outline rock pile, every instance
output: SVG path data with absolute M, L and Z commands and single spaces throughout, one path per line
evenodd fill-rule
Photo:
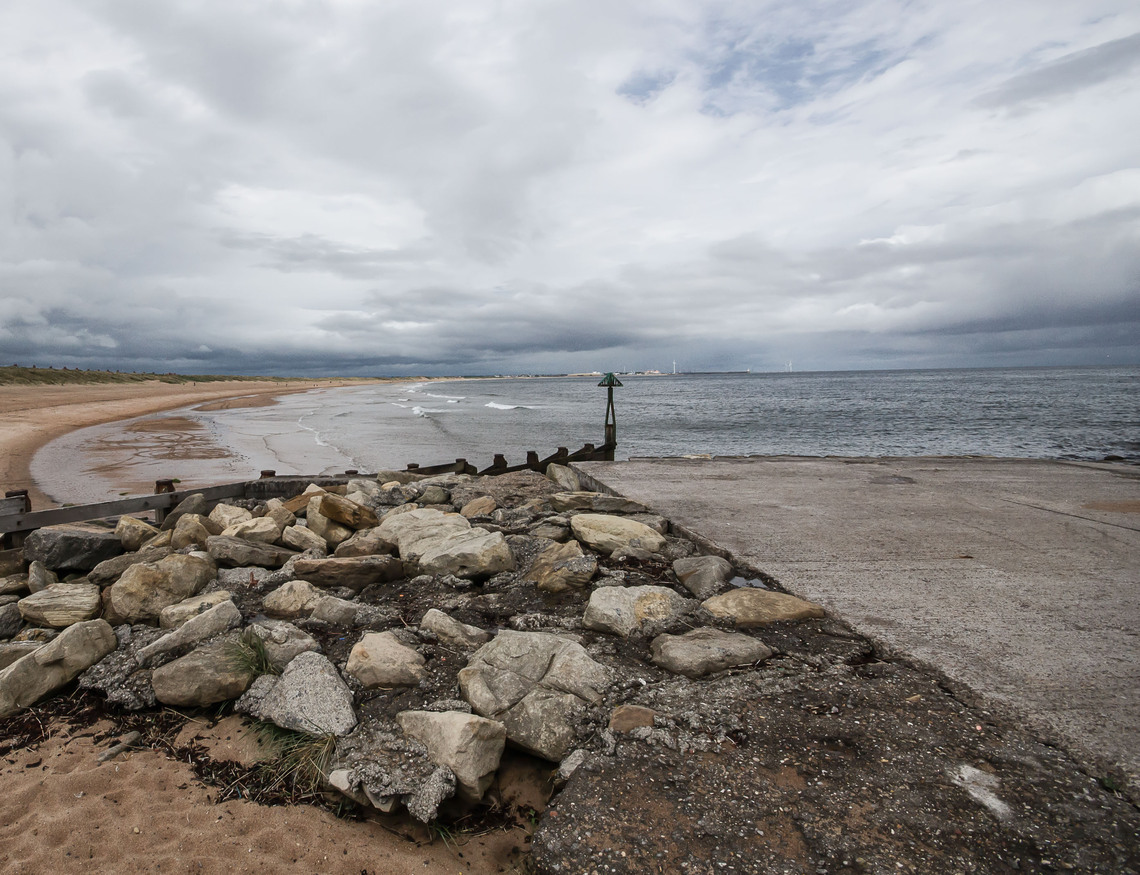
M 402 806 L 424 822 L 436 818 L 441 805 L 478 803 L 492 782 L 507 744 L 557 764 L 562 781 L 597 753 L 611 752 L 624 721 L 643 733 L 655 732 L 653 711 L 628 705 L 636 693 L 675 676 L 695 681 L 758 668 L 774 651 L 753 631 L 769 623 L 823 616 L 819 607 L 779 593 L 731 586 L 732 566 L 718 557 L 697 556 L 692 543 L 670 536 L 668 522 L 632 501 L 566 488 L 531 471 L 490 477 L 384 473 L 326 489 L 314 485 L 292 499 L 210 505 L 201 495 L 189 497 L 157 529 L 136 518 L 42 529 L 26 539 L 27 572 L 0 581 L 0 717 L 12 714 L 76 678 L 120 708 L 202 707 L 234 699 L 236 710 L 294 732 L 335 739 L 328 785 L 359 803 L 390 812 Z

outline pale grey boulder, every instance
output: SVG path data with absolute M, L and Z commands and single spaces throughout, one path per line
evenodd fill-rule
M 435 635 L 441 642 L 466 649 L 471 649 L 481 646 L 491 639 L 491 634 L 480 628 L 460 622 L 442 611 L 433 608 L 428 610 L 420 621 L 420 629 Z
M 232 600 L 232 593 L 227 590 L 215 590 L 208 593 L 203 593 L 164 608 L 159 612 L 159 627 L 168 630 L 175 629 L 193 617 L 198 615 L 223 602 Z
M 424 657 L 398 640 L 391 632 L 365 634 L 351 650 L 345 671 L 367 688 L 406 686 L 415 686 L 427 676 Z
M 305 580 L 319 587 L 344 587 L 357 592 L 373 584 L 398 580 L 404 577 L 404 565 L 398 558 L 387 555 L 369 555 L 358 557 L 335 557 L 323 559 L 299 559 L 292 565 L 292 573 L 298 579 Z
M 353 626 L 357 619 L 360 606 L 355 602 L 331 596 L 325 596 L 317 602 L 311 614 L 313 619 L 341 626 Z
M 716 617 L 732 620 L 737 628 L 752 628 L 778 622 L 796 621 L 826 616 L 822 606 L 787 594 L 750 587 L 740 587 L 710 598 L 703 602 L 703 607 Z
M 246 629 L 244 634 L 256 636 L 259 640 L 270 663 L 276 671 L 283 671 L 290 662 L 302 653 L 320 651 L 320 645 L 313 637 L 289 622 L 273 619 L 261 618 L 256 620 Z
M 422 551 L 418 559 L 419 568 L 425 573 L 438 574 L 450 574 L 467 579 L 484 579 L 502 571 L 515 570 L 515 560 L 504 534 L 475 528 L 467 531 L 432 541 L 422 542 L 418 545 Z
M 709 598 L 725 589 L 728 581 L 732 579 L 734 572 L 732 564 L 720 556 L 706 555 L 678 559 L 673 562 L 673 570 L 678 579 L 695 597 L 703 600 Z
M 178 551 L 191 547 L 204 550 L 209 536 L 219 534 L 217 526 L 212 524 L 207 517 L 199 514 L 186 514 L 179 518 L 171 531 L 171 541 L 170 545 L 173 550 Z
M 523 579 L 534 582 L 538 589 L 546 592 L 557 593 L 573 590 L 584 589 L 595 576 L 598 568 L 597 559 L 592 555 L 585 554 L 577 540 L 564 543 L 556 543 L 549 546 L 539 555 L 524 574 Z
M 44 696 L 74 679 L 83 671 L 113 651 L 118 644 L 112 627 L 101 618 L 73 624 L 65 629 L 54 638 L 0 671 L 0 717 L 6 717 L 30 706 Z
M 325 596 L 324 592 L 305 580 L 294 580 L 285 583 L 265 596 L 262 602 L 264 612 L 273 617 L 292 619 L 310 615 L 320 600 Z
M 169 555 L 173 552 L 173 548 L 169 545 L 161 546 L 145 547 L 137 551 L 120 555 L 104 561 L 100 563 L 87 574 L 88 581 L 103 587 L 111 585 L 129 568 L 134 565 L 157 562 Z
M 307 527 L 298 525 L 291 525 L 283 529 L 280 542 L 287 547 L 299 551 L 318 550 L 323 554 L 327 552 L 327 541 Z
M 37 593 L 46 588 L 59 582 L 58 575 L 49 569 L 43 562 L 36 560 L 29 563 L 26 581 L 27 589 L 30 593 Z M 89 578 L 89 582 L 97 583 L 98 582 Z
M 548 499 L 552 508 L 558 512 L 587 512 L 601 514 L 624 514 L 645 513 L 649 510 L 644 504 L 622 497 L 587 491 L 574 491 L 551 494 Z
M 169 660 L 185 653 L 200 643 L 229 630 L 240 626 L 242 622 L 242 615 L 233 602 L 227 600 L 219 603 L 187 620 L 177 628 L 138 651 L 138 659 L 140 666 L 147 667 Z
M 234 632 L 219 637 L 193 650 L 188 654 L 154 669 L 151 678 L 155 696 L 158 701 L 171 706 L 201 707 L 236 698 L 245 692 L 254 679 L 254 672 L 235 657 L 235 649 L 238 644 L 238 633 Z
M 118 580 L 108 588 L 110 604 L 115 615 L 128 622 L 157 622 L 162 609 L 197 594 L 216 576 L 217 568 L 213 561 L 204 555 L 172 554 L 154 563 L 136 564 L 127 569 Z
M 580 644 L 550 633 L 503 631 L 469 658 L 468 665 L 458 674 L 461 691 L 476 713 L 503 723 L 512 743 L 549 760 L 559 761 L 576 741 L 575 724 L 583 714 L 587 705 L 599 702 L 612 681 L 612 671 L 592 659 Z
M 345 541 L 336 546 L 334 553 L 335 557 L 357 557 L 390 554 L 396 550 L 396 544 L 382 535 L 378 527 L 358 531 Z
M 249 510 L 220 502 L 209 512 L 208 517 L 223 531 L 229 526 L 252 519 L 253 515 Z
M 145 542 L 159 533 L 159 529 L 139 519 L 129 516 L 121 516 L 118 521 L 114 531 L 124 550 L 129 551 L 138 551 Z
M 181 517 L 188 514 L 207 515 L 210 510 L 210 505 L 202 493 L 195 493 L 186 497 L 167 514 L 160 527 L 160 531 L 172 531 Z
M 665 537 L 644 524 L 631 519 L 605 514 L 581 513 L 571 517 L 570 524 L 574 537 L 585 545 L 608 555 L 623 547 L 639 547 L 652 553 L 660 552 L 667 544 Z
M 573 493 L 582 491 L 581 484 L 577 474 L 569 467 L 550 462 L 546 469 L 545 476 L 565 492 Z
M 355 532 L 353 528 L 341 524 L 324 515 L 320 510 L 322 498 L 328 493 L 315 494 L 310 498 L 306 510 L 306 519 L 308 528 L 324 540 L 328 549 L 332 549 L 350 537 Z
M 667 587 L 653 586 L 638 586 L 632 587 L 608 586 L 596 589 L 592 592 L 583 617 L 583 625 L 588 628 L 625 637 L 638 632 L 650 623 L 675 619 L 692 610 L 696 605 L 695 601 L 686 599 Z
M 257 678 L 246 693 L 235 704 L 236 710 L 273 723 L 282 728 L 317 736 L 345 736 L 355 728 L 357 720 L 353 707 L 353 694 L 330 661 L 320 653 L 302 652 L 290 661 L 280 676 L 264 675 Z
M 469 802 L 478 802 L 491 784 L 500 763 L 507 735 L 506 729 L 501 723 L 471 714 L 458 712 L 403 711 L 395 719 L 405 734 L 414 738 L 424 745 L 432 761 L 451 770 L 455 777 L 459 796 Z
M 218 565 L 231 567 L 254 566 L 269 568 L 278 568 L 298 554 L 294 551 L 284 547 L 221 535 L 208 537 L 205 548 Z
M 29 623 L 56 628 L 63 628 L 97 617 L 101 609 L 100 587 L 89 583 L 55 583 L 22 599 L 17 603 L 20 615 Z
M 283 527 L 274 519 L 268 516 L 253 518 L 233 523 L 220 532 L 221 536 L 232 537 L 263 544 L 274 544 L 282 537 Z
M 747 635 L 723 631 L 712 628 L 698 628 L 681 635 L 664 634 L 656 637 L 651 643 L 651 660 L 657 665 L 671 672 L 695 679 L 736 666 L 751 665 L 767 659 L 772 655 L 773 651 L 763 643 Z

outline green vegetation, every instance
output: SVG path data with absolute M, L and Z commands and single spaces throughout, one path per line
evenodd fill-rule
M 265 674 L 281 675 L 281 671 L 272 662 L 263 639 L 248 627 L 237 640 L 228 649 L 228 657 L 231 664 L 235 669 L 248 672 L 256 677 Z
M 329 765 L 335 751 L 335 737 L 331 735 L 314 736 L 281 728 L 272 723 L 260 721 L 254 724 L 254 732 L 260 748 L 269 758 L 256 769 L 260 793 L 272 795 L 282 794 L 292 805 L 320 796 L 323 790 Z
M 79 369 L 27 367 L 15 364 L 0 367 L 0 385 L 63 385 L 76 384 L 139 383 L 155 381 L 171 384 L 232 381 L 283 381 L 296 378 L 254 376 L 161 374 L 109 371 L 88 371 Z

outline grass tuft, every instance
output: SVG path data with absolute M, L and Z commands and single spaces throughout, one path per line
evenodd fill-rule
M 252 730 L 262 750 L 268 755 L 269 759 L 258 766 L 257 771 L 262 792 L 268 794 L 282 793 L 293 803 L 308 800 L 318 795 L 324 790 L 329 765 L 335 752 L 335 738 L 332 734 L 316 736 L 284 729 L 268 722 L 256 722 Z
M 264 641 L 252 628 L 247 628 L 235 642 L 228 648 L 228 657 L 231 665 L 234 669 L 246 671 L 256 677 L 264 674 L 281 675 L 281 670 L 273 664 Z

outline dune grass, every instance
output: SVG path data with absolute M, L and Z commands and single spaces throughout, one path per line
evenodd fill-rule
M 12 365 L 0 367 L 0 385 L 58 385 L 81 384 L 118 384 L 141 383 L 153 381 L 171 384 L 202 383 L 230 381 L 284 381 L 298 379 L 281 377 L 221 375 L 188 375 L 169 373 L 164 374 L 34 367 Z

